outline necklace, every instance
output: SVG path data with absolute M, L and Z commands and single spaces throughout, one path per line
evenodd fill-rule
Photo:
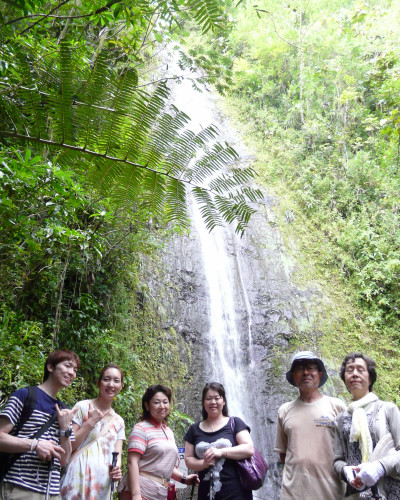
M 209 430 L 203 429 L 207 432 L 215 432 L 221 428 L 222 425 L 223 427 L 224 420 L 220 420 L 222 421 L 215 422 L 214 425 L 217 428 L 215 428 L 207 421 L 203 421 L 203 427 L 205 423 L 206 425 Z

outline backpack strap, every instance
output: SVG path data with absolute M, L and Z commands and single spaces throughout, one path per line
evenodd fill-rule
M 55 412 L 46 422 L 41 428 L 37 430 L 37 432 L 29 439 L 38 439 L 53 425 L 56 420 L 58 416 L 57 412 L 56 414 Z
M 20 416 L 17 422 L 12 431 L 13 435 L 17 435 L 22 428 L 25 423 L 29 420 L 35 408 L 37 399 L 37 391 L 36 386 L 30 386 L 26 388 L 28 389 L 28 394 L 24 402 L 24 405 Z
M 57 403 L 60 409 L 70 409 L 70 407 L 65 403 L 58 399 L 57 398 Z
M 13 429 L 14 433 L 17 435 L 25 423 L 28 421 L 32 414 L 36 404 L 37 397 L 36 386 L 28 387 L 28 395 L 24 402 L 24 406 L 19 419 L 16 425 Z M 0 473 L 0 485 L 9 470 L 17 460 L 24 453 L 4 453 L 3 461 Z M 30 439 L 39 439 L 55 422 L 58 416 L 56 411 L 36 432 L 33 436 L 27 437 Z M 57 403 L 60 409 L 68 408 L 69 407 L 57 398 Z

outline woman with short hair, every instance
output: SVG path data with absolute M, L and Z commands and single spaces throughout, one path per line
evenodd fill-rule
M 128 474 L 123 479 L 120 486 L 121 498 L 133 500 L 167 500 L 168 486 L 170 478 L 188 485 L 198 484 L 198 474 L 183 475 L 176 467 L 178 452 L 173 432 L 166 424 L 170 411 L 171 391 L 168 387 L 159 384 L 148 387 L 142 398 L 142 414 L 139 422 L 133 428 L 129 437 L 128 448 Z
M 340 371 L 341 377 L 352 396 L 352 401 L 344 412 L 338 416 L 335 437 L 334 468 L 336 472 L 347 484 L 346 497 L 351 495 L 351 499 L 366 498 L 385 498 L 389 500 L 398 500 L 400 496 L 400 478 L 396 474 L 400 469 L 400 413 L 398 407 L 392 403 L 382 401 L 371 391 L 377 378 L 375 362 L 369 357 L 357 352 L 353 352 L 344 358 Z M 385 497 L 376 496 L 384 493 Z

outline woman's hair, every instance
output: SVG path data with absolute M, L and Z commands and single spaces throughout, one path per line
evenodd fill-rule
M 170 388 L 160 384 L 154 385 L 148 387 L 145 392 L 142 398 L 142 413 L 140 419 L 142 421 L 151 419 L 150 411 L 146 408 L 146 404 L 149 405 L 151 400 L 156 393 L 160 392 L 164 394 L 168 399 L 171 403 L 172 393 Z M 168 415 L 167 415 L 164 420 L 168 420 Z
M 77 365 L 77 369 L 79 369 L 81 365 L 80 359 L 76 353 L 70 350 L 57 349 L 49 354 L 45 362 L 44 369 L 44 373 L 43 382 L 47 380 L 50 374 L 47 368 L 49 364 L 53 369 L 60 363 L 66 361 L 73 361 Z
M 225 392 L 223 385 L 217 382 L 212 382 L 206 384 L 203 389 L 202 396 L 202 414 L 203 420 L 207 420 L 208 414 L 205 409 L 204 404 L 207 392 L 210 390 L 216 391 L 223 398 L 225 403 L 222 410 L 222 414 L 225 416 L 229 416 L 227 402 Z
M 120 372 L 121 382 L 122 384 L 123 382 L 123 373 L 121 369 L 118 365 L 114 363 L 110 363 L 102 369 L 99 375 L 97 382 L 97 386 L 99 386 L 100 383 L 104 376 L 105 372 L 109 369 L 116 369 Z
M 350 362 L 354 362 L 357 357 L 364 360 L 366 364 L 369 375 L 370 384 L 369 389 L 370 393 L 374 384 L 377 378 L 376 368 L 376 364 L 374 360 L 363 354 L 358 352 L 354 352 L 347 355 L 344 359 L 341 366 L 340 371 L 340 376 L 344 383 L 345 381 L 345 377 L 346 365 Z

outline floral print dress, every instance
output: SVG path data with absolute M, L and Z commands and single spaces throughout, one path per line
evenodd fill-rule
M 73 453 L 67 466 L 65 474 L 61 481 L 61 500 L 106 500 L 110 499 L 111 483 L 109 475 L 109 466 L 112 462 L 112 454 L 118 440 L 125 440 L 125 427 L 123 419 L 112 410 L 105 418 L 98 422 L 77 450 Z M 78 411 L 72 421 L 80 426 L 88 419 L 89 404 L 93 404 L 93 400 L 86 400 L 77 403 L 74 408 L 78 407 Z M 102 431 L 107 427 L 105 432 Z

